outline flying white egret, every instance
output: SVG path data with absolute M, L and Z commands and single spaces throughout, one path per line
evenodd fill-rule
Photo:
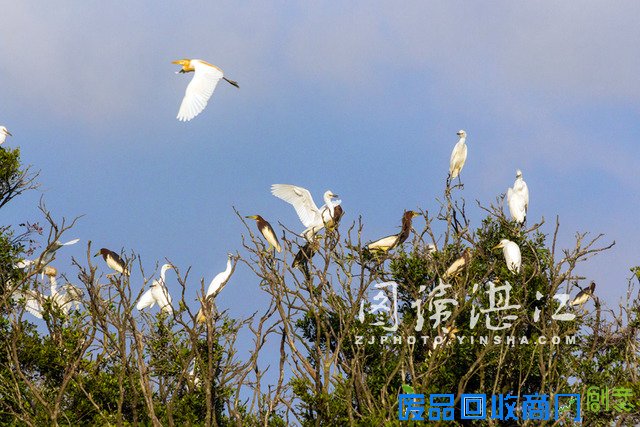
M 228 281 L 232 273 L 232 261 L 233 255 L 228 253 L 228 259 L 227 263 L 226 268 L 223 272 L 217 274 L 213 279 L 210 284 L 206 293 L 206 298 L 212 297 L 215 298 L 222 290 Z
M 0 145 L 2 145 L 5 141 L 7 136 L 12 136 L 12 135 L 7 129 L 5 126 L 0 126 Z
M 514 242 L 507 239 L 502 239 L 499 244 L 492 249 L 502 248 L 506 264 L 509 270 L 514 273 L 519 273 L 521 265 L 521 252 L 519 246 Z
M 101 255 L 107 264 L 108 267 L 119 273 L 129 276 L 130 274 L 127 268 L 125 261 L 115 252 L 105 248 L 101 248 L 98 253 L 94 254 L 94 258 Z
M 165 279 L 166 271 L 174 267 L 170 264 L 164 264 L 161 269 L 160 279 L 154 279 L 151 286 L 140 298 L 136 306 L 137 310 L 142 310 L 146 308 L 152 308 L 157 303 L 160 308 L 163 312 L 169 313 L 173 313 L 172 304 L 172 299 L 167 289 Z
M 277 252 L 281 252 L 282 250 L 276 235 L 271 225 L 264 218 L 259 215 L 253 215 L 245 217 L 256 221 L 258 229 L 265 238 L 269 244 L 267 251 L 273 246 L 277 251 Z
M 194 118 L 204 110 L 220 79 L 223 79 L 235 87 L 239 88 L 238 83 L 225 77 L 223 71 L 214 65 L 199 59 L 182 59 L 171 62 L 174 64 L 181 65 L 182 69 L 176 73 L 185 73 L 194 72 L 194 76 L 188 86 L 180 107 L 177 119 L 181 121 L 188 121 Z
M 332 199 L 339 197 L 329 190 L 325 192 L 323 197 L 325 204 L 319 209 L 315 203 L 310 193 L 307 189 L 293 185 L 287 184 L 272 184 L 271 191 L 273 195 L 293 205 L 301 221 L 306 228 L 302 233 L 308 241 L 312 240 L 313 236 L 327 224 L 335 223 L 335 207 L 341 204 L 340 200 L 333 201 Z
M 507 193 L 507 202 L 509 210 L 511 216 L 516 222 L 520 224 L 524 223 L 526 216 L 526 204 L 525 200 L 520 192 L 516 191 L 512 188 L 508 188 Z
M 589 299 L 593 297 L 596 285 L 594 281 L 591 281 L 590 285 L 581 290 L 570 304 L 573 306 L 579 305 L 580 306 L 584 305 Z
M 516 172 L 516 179 L 513 186 L 513 190 L 521 195 L 524 200 L 525 206 L 525 212 L 527 212 L 529 204 L 529 192 L 528 187 L 526 183 L 522 177 L 522 172 L 518 169 Z
M 412 226 L 412 219 L 421 213 L 409 210 L 403 213 L 401 230 L 400 233 L 384 237 L 368 244 L 367 247 L 370 251 L 386 252 L 400 245 L 406 241 L 410 234 Z
M 456 178 L 459 174 L 464 166 L 467 156 L 467 147 L 465 142 L 467 134 L 463 129 L 457 132 L 459 139 L 454 148 L 451 154 L 450 162 L 449 175 L 450 179 Z

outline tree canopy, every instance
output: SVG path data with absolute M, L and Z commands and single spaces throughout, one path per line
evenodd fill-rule
M 173 294 L 173 312 L 134 309 L 137 299 L 153 282 L 131 283 L 125 274 L 101 274 L 89 240 L 85 258 L 63 266 L 43 254 L 53 254 L 75 221 L 57 220 L 42 204 L 43 224 L 0 224 L 0 425 L 246 425 L 250 426 L 399 425 L 399 395 L 412 394 L 430 394 L 453 394 L 455 425 L 540 425 L 532 420 L 462 420 L 459 407 L 462 394 L 511 395 L 520 399 L 537 394 L 579 394 L 582 398 L 582 420 L 593 425 L 631 425 L 640 422 L 639 340 L 640 302 L 635 286 L 640 279 L 637 268 L 632 269 L 626 303 L 610 309 L 594 293 L 584 304 L 570 304 L 589 281 L 575 273 L 578 265 L 612 246 L 601 235 L 577 234 L 574 248 L 560 249 L 557 244 L 559 219 L 551 236 L 540 231 L 544 221 L 521 224 L 506 217 L 502 208 L 504 194 L 483 209 L 484 219 L 468 218 L 461 184 L 447 183 L 435 210 L 422 210 L 404 240 L 389 249 L 370 249 L 362 239 L 362 220 L 331 226 L 310 242 L 288 230 L 279 230 L 283 251 L 277 254 L 247 222 L 241 248 L 232 256 L 233 268 L 247 268 L 255 279 L 255 289 L 268 294 L 270 303 L 248 318 L 234 319 L 216 305 L 215 295 L 205 299 L 205 283 L 189 277 L 189 266 L 174 266 L 180 288 L 167 290 Z M 0 154 L 0 209 L 25 191 L 36 189 L 36 175 L 21 165 L 19 149 L 1 149 Z M 504 239 L 516 243 L 522 257 L 518 272 L 507 263 L 499 243 Z M 249 356 L 239 355 L 236 341 L 241 330 L 254 337 Z M 130 269 L 143 269 L 136 252 L 119 253 Z M 199 284 L 201 300 L 191 301 L 184 295 L 188 285 Z M 268 372 L 257 360 L 265 355 L 275 362 Z M 570 407 L 563 419 L 567 426 L 572 415 Z

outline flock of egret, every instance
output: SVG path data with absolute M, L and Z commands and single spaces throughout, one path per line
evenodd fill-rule
M 55 252 L 64 246 L 78 243 L 78 238 L 64 244 L 55 241 L 37 260 L 23 260 L 17 263 L 14 267 L 24 269 L 33 266 L 37 267 L 42 266 L 42 277 L 48 276 L 50 284 L 50 294 L 46 295 L 36 290 L 31 289 L 15 291 L 12 296 L 13 301 L 23 303 L 26 311 L 38 318 L 42 319 L 45 301 L 49 301 L 67 315 L 71 309 L 81 306 L 84 291 L 68 282 L 59 288 L 57 280 L 57 269 L 47 264 L 54 260 Z M 161 266 L 160 279 L 154 279 L 149 288 L 141 295 L 136 304 L 136 309 L 141 310 L 153 307 L 157 304 L 162 312 L 173 313 L 172 299 L 166 284 L 166 272 L 175 267 L 168 263 Z M 233 255 L 229 253 L 226 269 L 215 276 L 209 285 L 203 301 L 216 297 L 228 282 L 233 271 Z M 127 276 L 130 274 L 125 261 L 116 253 L 103 247 L 94 256 L 102 256 L 108 267 L 116 273 Z M 197 321 L 201 323 L 205 321 L 201 308 L 197 316 Z
M 324 205 L 318 209 L 309 190 L 291 184 L 273 184 L 270 189 L 272 194 L 292 205 L 305 228 L 301 234 L 307 241 L 297 254 L 292 265 L 300 268 L 309 276 L 307 262 L 318 249 L 316 234 L 324 228 L 331 230 L 336 227 L 344 212 L 337 195 L 328 189 L 323 196 Z M 222 79 L 237 87 L 237 82 L 227 79 L 220 68 L 201 60 L 193 59 L 183 59 L 172 62 L 182 66 L 180 73 L 194 72 L 194 76 L 188 86 L 177 117 L 180 121 L 189 121 L 203 111 L 218 82 Z M 82 294 L 78 288 L 68 283 L 58 291 L 55 268 L 47 265 L 53 261 L 56 251 L 64 246 L 78 243 L 77 239 L 64 243 L 57 241 L 51 244 L 37 260 L 17 262 L 16 267 L 45 266 L 43 275 L 50 277 L 51 300 L 66 313 L 68 309 L 81 300 Z M 157 304 L 163 312 L 173 312 L 172 300 L 165 281 L 166 272 L 174 266 L 165 263 L 161 268 L 160 279 L 154 279 L 149 289 L 141 295 L 136 305 L 137 310 L 150 308 Z M 521 171 L 517 170 L 515 183 L 506 192 L 507 205 L 512 218 L 518 225 L 525 222 L 529 201 L 529 191 Z M 368 243 L 365 248 L 373 253 L 385 253 L 397 247 L 406 241 L 412 229 L 412 219 L 420 214 L 413 211 L 405 211 L 402 218 L 401 232 Z M 452 150 L 447 181 L 459 177 L 467 158 L 466 132 L 460 129 L 457 133 L 459 139 Z M 516 243 L 503 238 L 493 249 L 502 249 L 507 269 L 516 275 L 520 272 L 522 259 L 520 249 Z M 255 220 L 259 231 L 268 243 L 267 252 L 271 249 L 281 252 L 282 248 L 273 227 L 260 214 L 245 217 Z M 24 299 L 26 310 L 37 317 L 42 317 L 42 301 L 47 297 L 34 290 L 14 293 L 14 299 Z M 232 261 L 233 255 L 229 254 L 226 269 L 214 277 L 207 290 L 204 300 L 215 297 L 223 288 L 233 272 Z M 102 256 L 108 267 L 117 273 L 127 276 L 130 274 L 125 261 L 113 251 L 102 247 L 94 257 Z M 459 259 L 453 262 L 443 275 L 444 279 L 458 274 L 469 262 L 472 252 L 467 248 Z M 582 290 L 571 305 L 583 305 L 593 294 L 596 284 L 592 282 L 591 286 Z M 0 126 L 0 145 L 11 134 L 4 126 Z M 198 312 L 198 322 L 204 321 L 202 309 Z M 431 245 L 430 250 L 434 251 L 435 247 Z

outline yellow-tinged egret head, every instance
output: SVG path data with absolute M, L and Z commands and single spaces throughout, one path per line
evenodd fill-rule
M 192 65 L 190 59 L 182 59 L 178 60 L 172 61 L 173 64 L 180 65 L 182 66 L 182 69 L 178 72 L 181 73 L 186 73 L 195 71 L 195 69 Z
M 43 270 L 43 274 L 49 276 L 49 277 L 53 277 L 57 276 L 57 270 L 55 267 L 51 266 L 45 266 Z
M 461 138 L 466 138 L 467 135 L 465 131 L 463 130 L 459 130 L 457 133 L 457 135 Z

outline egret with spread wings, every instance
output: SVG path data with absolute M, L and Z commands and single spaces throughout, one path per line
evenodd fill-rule
M 182 59 L 171 62 L 183 67 L 178 73 L 185 73 L 194 72 L 194 77 L 188 85 L 177 116 L 177 119 L 181 121 L 188 121 L 194 118 L 204 110 L 218 83 L 222 79 L 239 89 L 238 83 L 225 77 L 223 72 L 220 68 L 205 61 L 197 59 Z
M 335 215 L 335 207 L 340 205 L 341 201 L 332 199 L 339 197 L 329 190 L 325 192 L 323 198 L 326 204 L 319 208 L 317 207 L 310 193 L 307 189 L 293 185 L 287 184 L 272 184 L 271 191 L 273 195 L 289 203 L 294 207 L 299 218 L 306 228 L 301 234 L 309 241 L 312 240 L 313 236 L 326 225 L 334 223 Z

